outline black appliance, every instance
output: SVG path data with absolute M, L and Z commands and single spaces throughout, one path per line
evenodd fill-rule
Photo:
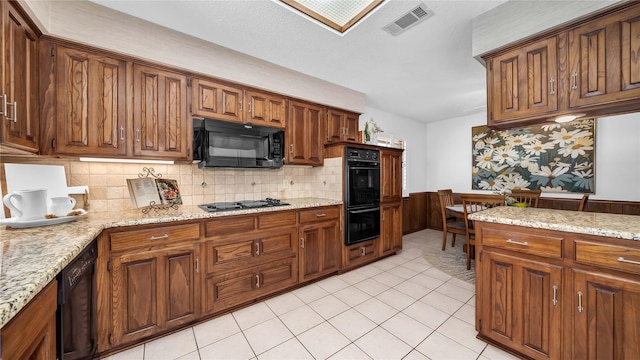
M 200 208 L 208 212 L 214 212 L 227 211 L 247 209 L 258 208 L 273 207 L 290 205 L 290 204 L 277 199 L 267 198 L 263 200 L 247 200 L 235 202 L 219 202 L 199 205 Z
M 239 168 L 259 168 L 276 169 L 282 167 L 284 163 L 284 133 L 283 129 L 209 119 L 193 119 L 193 126 L 194 131 L 193 156 L 194 160 L 199 160 L 199 168 L 210 167 Z
M 97 349 L 97 337 L 95 301 L 95 263 L 97 256 L 97 243 L 95 240 L 84 249 L 73 261 L 58 274 L 58 304 L 56 316 L 57 328 L 57 359 L 63 360 L 80 359 L 92 359 Z
M 349 245 L 375 238 L 380 236 L 380 167 L 379 150 L 345 147 L 345 179 L 344 183 L 345 189 L 345 245 Z

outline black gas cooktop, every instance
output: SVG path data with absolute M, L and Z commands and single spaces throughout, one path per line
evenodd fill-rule
M 270 207 L 290 205 L 290 204 L 277 199 L 267 198 L 263 200 L 246 200 L 235 202 L 219 202 L 199 205 L 199 207 L 208 212 L 212 212 L 229 211 L 246 209 Z

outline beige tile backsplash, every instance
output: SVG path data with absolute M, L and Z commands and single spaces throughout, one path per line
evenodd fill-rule
M 342 162 L 340 158 L 325 159 L 323 167 L 287 166 L 277 170 L 198 169 L 197 165 L 161 165 L 82 162 L 76 160 L 44 158 L 5 158 L 1 162 L 39 164 L 64 165 L 69 186 L 89 185 L 89 207 L 90 212 L 109 211 L 118 211 L 132 208 L 126 183 L 126 178 L 137 178 L 139 173 L 143 172 L 144 167 L 152 168 L 164 178 L 177 180 L 184 205 L 195 205 L 212 202 L 262 199 L 268 197 L 283 199 L 314 197 L 340 200 L 342 196 Z M 6 194 L 4 167 L 2 165 L 1 176 L 3 194 Z M 82 196 L 77 196 L 78 204 L 82 206 Z

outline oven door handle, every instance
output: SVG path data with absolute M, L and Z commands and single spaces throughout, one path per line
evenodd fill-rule
M 370 166 L 366 167 L 356 166 L 349 166 L 349 170 L 380 170 L 380 167 L 374 167 Z
M 363 213 L 376 211 L 380 210 L 380 207 L 375 207 L 377 208 L 371 208 L 360 210 L 348 210 L 349 213 L 358 214 Z

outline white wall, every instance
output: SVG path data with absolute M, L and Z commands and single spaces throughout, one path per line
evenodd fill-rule
M 596 120 L 596 149 L 595 160 L 596 164 L 595 181 L 596 193 L 589 198 L 596 199 L 631 201 L 640 201 L 640 113 L 629 114 L 600 118 Z M 486 124 L 486 114 L 477 114 L 427 124 L 426 143 L 426 165 L 427 169 L 426 191 L 435 191 L 439 189 L 450 188 L 457 192 L 472 192 L 471 187 L 471 127 Z M 544 194 L 542 196 L 574 198 L 581 196 L 573 194 Z
M 424 155 L 427 149 L 424 137 L 428 124 L 403 117 L 398 115 L 385 112 L 381 110 L 367 106 L 364 113 L 360 117 L 359 126 L 360 130 L 364 130 L 365 123 L 373 119 L 384 132 L 385 136 L 391 136 L 395 139 L 405 140 L 407 143 L 406 155 L 407 153 L 407 187 L 404 196 L 408 196 L 409 193 L 425 191 L 425 179 L 428 174 Z

